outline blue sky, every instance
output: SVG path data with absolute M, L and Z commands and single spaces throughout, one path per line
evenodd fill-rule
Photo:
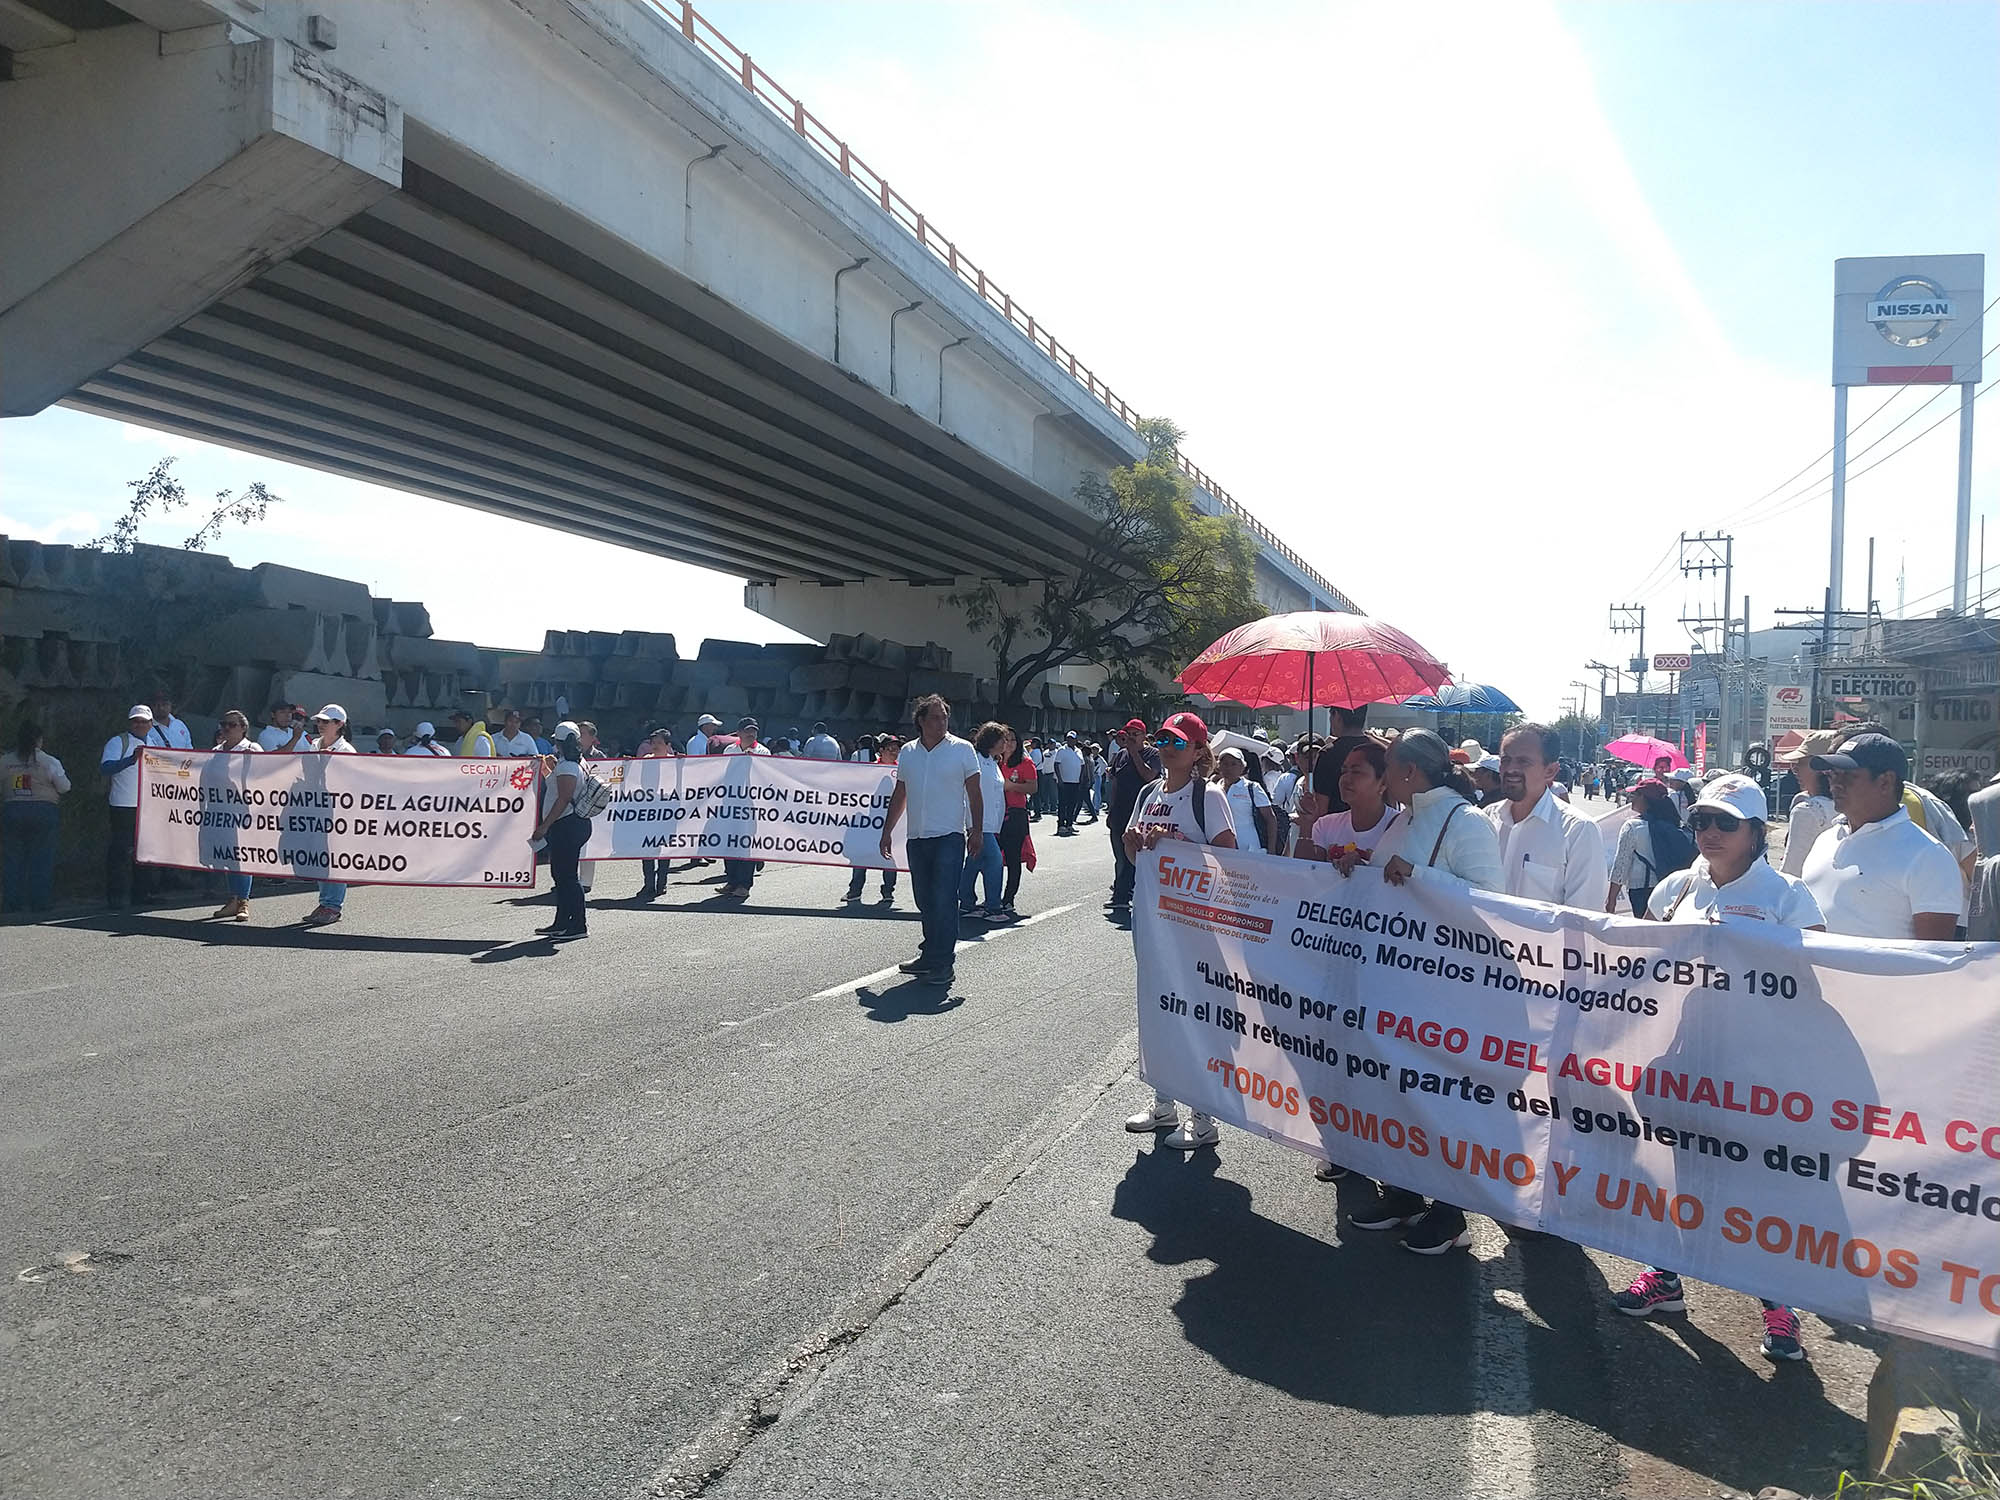
M 1585 659 L 1612 651 L 1605 606 L 1637 596 L 1652 609 L 1649 649 L 1685 645 L 1677 616 L 1714 610 L 1714 593 L 1665 567 L 1676 533 L 1714 527 L 1828 446 L 1831 261 L 1853 254 L 1985 252 L 2000 282 L 2000 9 L 1983 3 L 1462 5 L 804 5 L 708 0 L 701 10 L 859 149 L 1125 397 L 1188 428 L 1188 453 L 1371 611 L 1407 629 L 1470 676 L 1500 683 L 1533 710 L 1553 713 Z M 254 534 L 224 541 L 233 557 L 314 565 L 431 605 L 440 633 L 519 647 L 549 627 L 648 628 L 758 638 L 784 633 L 741 609 L 738 582 L 307 473 L 58 411 L 0 425 L 0 531 L 74 541 L 103 528 L 127 480 L 166 450 L 202 490 L 265 478 L 291 500 Z M 1892 606 L 1899 561 L 1913 601 L 1948 585 L 1956 424 L 1949 423 L 1850 488 L 1850 599 L 1859 595 L 1866 537 L 1881 540 L 1877 595 Z M 1806 497 L 1783 510 L 1769 501 L 1735 524 L 1739 582 L 1759 607 L 1815 604 L 1825 577 L 1827 501 Z M 1987 400 L 1974 497 L 1978 513 L 1995 517 L 2000 433 Z M 1857 447 L 1926 396 L 1856 393 Z M 474 567 L 439 573 L 420 543 L 445 524 L 476 548 Z

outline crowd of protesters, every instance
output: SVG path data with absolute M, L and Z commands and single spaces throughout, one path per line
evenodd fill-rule
M 684 744 L 659 725 L 633 749 L 636 756 L 781 755 L 895 768 L 880 846 L 885 859 L 902 824 L 910 886 L 923 926 L 918 953 L 900 968 L 925 983 L 950 985 L 962 922 L 1011 923 L 1023 872 L 1035 868 L 1032 824 L 1053 816 L 1058 837 L 1102 819 L 1114 855 L 1108 915 L 1130 918 L 1138 855 L 1170 839 L 1330 863 L 1343 877 L 1368 864 L 1392 883 L 1434 882 L 1666 923 L 1755 921 L 1884 941 L 2000 940 L 2000 779 L 1949 778 L 1933 791 L 1912 783 L 1905 749 L 1877 723 L 1814 731 L 1779 759 L 1783 847 L 1771 853 L 1772 801 L 1758 780 L 1720 771 L 1699 777 L 1664 758 L 1621 789 L 1631 808 L 1608 849 L 1600 821 L 1572 804 L 1555 732 L 1532 722 L 1509 729 L 1493 750 L 1472 739 L 1454 747 L 1429 730 L 1371 734 L 1337 709 L 1336 733 L 1285 745 L 1211 729 L 1195 712 L 1174 712 L 1155 729 L 1135 717 L 1104 747 L 1075 733 L 1043 738 L 991 721 L 964 739 L 951 732 L 951 705 L 935 694 L 916 701 L 908 725 L 842 742 L 823 722 L 767 740 L 753 716 L 731 729 L 704 713 Z M 541 760 L 535 846 L 551 867 L 557 910 L 540 934 L 562 942 L 586 936 L 592 777 L 587 762 L 614 754 L 589 721 L 563 719 L 545 734 L 537 716 L 507 709 L 496 731 L 469 709 L 400 732 L 363 731 L 370 754 Z M 33 913 L 49 909 L 60 800 L 73 784 L 32 723 L 0 761 L 5 909 Z M 192 749 L 191 734 L 164 693 L 132 708 L 99 757 L 109 805 L 104 894 L 114 910 L 148 901 L 154 872 L 134 862 L 139 759 L 146 747 Z M 1404 1249 L 1435 1257 L 1471 1243 L 1464 1211 L 1389 1183 L 1356 1181 L 1343 1201 L 1353 1229 L 1399 1233 Z M 240 709 L 221 716 L 212 749 L 243 754 L 359 754 L 344 708 L 273 704 L 256 732 Z M 1218 1145 L 1218 1122 L 1162 1094 L 1124 1124 L 1186 1152 Z M 1649 1267 L 1611 1301 L 1633 1317 L 1684 1308 L 1687 1290 L 1673 1269 Z M 1765 1301 L 1763 1352 L 1775 1361 L 1804 1358 L 1794 1311 Z M 252 878 L 229 874 L 217 919 L 248 920 Z M 307 927 L 341 920 L 347 886 L 321 881 Z M 747 899 L 761 865 L 727 859 L 719 897 Z M 641 860 L 642 901 L 667 890 L 668 860 Z M 1605 767 L 1583 767 L 1586 788 L 1615 788 Z M 898 872 L 882 871 L 879 900 L 894 903 Z M 867 870 L 854 870 L 844 900 L 862 900 Z M 1330 1159 L 1315 1174 L 1331 1182 L 1351 1175 Z
M 1366 863 L 1392 883 L 1417 880 L 1497 892 L 1589 912 L 1619 913 L 1623 893 L 1633 915 L 1660 922 L 1765 923 L 1886 941 L 2000 941 L 2000 776 L 1978 789 L 1971 777 L 1954 777 L 1934 791 L 1910 782 L 1907 753 L 1878 723 L 1817 731 L 1779 761 L 1797 788 L 1784 800 L 1784 848 L 1772 853 L 1773 808 L 1762 784 L 1748 776 L 1718 770 L 1700 777 L 1664 758 L 1623 789 L 1633 812 L 1608 850 L 1599 820 L 1572 805 L 1555 732 L 1535 723 L 1509 729 L 1494 752 L 1472 740 L 1454 748 L 1429 730 L 1367 735 L 1351 725 L 1327 742 L 1310 736 L 1287 748 L 1210 732 L 1196 714 L 1180 713 L 1149 738 L 1134 720 L 1114 761 L 1110 814 L 1118 855 L 1109 908 L 1130 909 L 1133 857 L 1167 839 L 1256 849 L 1330 863 L 1345 877 Z M 1404 1249 L 1440 1256 L 1472 1242 L 1464 1211 L 1390 1184 L 1356 1180 L 1342 1200 L 1351 1228 L 1399 1234 Z M 1212 1148 L 1220 1141 L 1216 1120 L 1158 1095 L 1124 1125 L 1182 1151 Z M 1685 1307 L 1686 1288 L 1671 1268 L 1649 1267 L 1610 1300 L 1619 1313 L 1641 1317 Z M 1761 1351 L 1774 1362 L 1803 1359 L 1799 1319 L 1792 1308 L 1765 1300 Z M 1329 1160 L 1315 1174 L 1327 1182 L 1351 1176 Z M 1607 786 L 1602 767 L 1579 773 Z M 1137 796 L 1116 795 L 1121 774 Z

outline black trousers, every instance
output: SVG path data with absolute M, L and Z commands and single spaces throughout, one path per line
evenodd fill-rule
M 109 906 L 120 907 L 151 898 L 155 885 L 151 868 L 136 864 L 136 831 L 137 809 L 113 806 L 108 809 L 109 815 L 106 849 L 106 899 Z
M 1024 845 L 1028 834 L 1030 817 L 1028 809 L 1024 806 L 1006 808 L 1001 829 L 997 835 L 1005 869 L 1003 904 L 1011 906 L 1018 891 L 1023 872 Z
M 1058 819 L 1060 827 L 1072 827 L 1077 819 L 1083 788 L 1081 782 L 1058 782 Z
M 564 814 L 550 827 L 547 834 L 547 852 L 556 895 L 556 927 L 559 932 L 581 932 L 586 930 L 585 896 L 578 874 L 579 854 L 589 838 L 591 829 L 590 821 L 574 814 Z

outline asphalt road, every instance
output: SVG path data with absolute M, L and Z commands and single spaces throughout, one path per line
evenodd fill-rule
M 1118 1128 L 1139 1101 L 1130 939 L 1099 912 L 1110 857 L 1097 827 L 1072 839 L 1046 838 L 1020 904 L 1036 920 L 968 945 L 949 993 L 884 974 L 916 944 L 911 907 L 841 909 L 839 872 L 772 864 L 745 908 L 713 901 L 714 868 L 681 874 L 665 902 L 634 905 L 637 866 L 600 866 L 590 940 L 560 948 L 525 938 L 547 907 L 478 893 L 356 889 L 340 927 L 302 932 L 308 888 L 258 897 L 253 925 L 215 925 L 197 908 L 0 929 L 0 1247 L 14 1271 L 0 1324 L 0 1494 L 156 1496 L 1109 1495 L 1707 1495 L 1777 1483 L 1808 1491 L 1861 1459 L 1871 1336 L 1806 1318 L 1811 1363 L 1774 1369 L 1758 1357 L 1755 1302 L 1701 1287 L 1686 1317 L 1639 1324 L 1606 1307 L 1628 1264 L 1481 1223 L 1476 1253 L 1426 1261 L 1335 1225 L 1336 1194 L 1285 1149 L 1227 1131 L 1221 1150 L 1184 1158 Z

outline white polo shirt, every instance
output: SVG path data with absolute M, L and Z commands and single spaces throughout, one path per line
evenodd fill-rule
M 1552 789 L 1544 792 L 1526 819 L 1516 823 L 1510 803 L 1503 799 L 1478 810 L 1492 822 L 1499 842 L 1505 893 L 1523 899 L 1596 911 L 1603 909 L 1608 888 L 1607 860 L 1602 835 L 1595 822 L 1555 796 Z
M 1073 744 L 1066 744 L 1054 752 L 1054 763 L 1057 776 L 1061 782 L 1073 784 L 1080 782 L 1083 774 L 1084 759 L 1080 751 Z
M 108 806 L 120 808 L 137 808 L 139 773 L 137 761 L 111 774 L 108 792 Z M 128 731 L 108 739 L 100 758 L 100 763 L 122 760 L 152 742 L 150 737 L 134 737 Z
M 1913 937 L 1913 916 L 1919 913 L 1960 913 L 1964 884 L 1953 856 L 1943 845 L 1915 825 L 1900 807 L 1888 817 L 1853 831 L 1842 817 L 1821 835 L 1806 858 L 1802 878 L 1825 917 L 1828 932 L 1861 937 L 1908 940 Z
M 998 835 L 1005 815 L 1005 789 L 1001 770 L 996 759 L 982 756 L 978 758 L 982 801 L 982 832 L 987 835 Z
M 1691 868 L 1669 874 L 1657 884 L 1647 906 L 1649 916 L 1676 924 L 1703 922 L 1720 923 L 1767 922 L 1804 929 L 1822 924 L 1824 917 L 1810 890 L 1803 883 L 1778 871 L 1764 859 L 1755 860 L 1741 877 L 1719 888 L 1713 884 L 1706 859 L 1698 857 Z
M 502 732 L 493 734 L 492 739 L 498 754 L 503 757 L 530 757 L 540 753 L 533 737 L 522 731 L 510 736 Z
M 185 722 L 171 716 L 166 719 L 155 723 L 155 732 L 159 734 L 166 747 L 187 750 L 192 749 L 192 740 L 190 730 Z
M 947 733 L 934 748 L 926 748 L 918 738 L 902 744 L 896 764 L 896 780 L 905 787 L 906 838 L 915 840 L 966 833 L 970 821 L 965 781 L 980 774 L 979 757 L 969 742 Z

